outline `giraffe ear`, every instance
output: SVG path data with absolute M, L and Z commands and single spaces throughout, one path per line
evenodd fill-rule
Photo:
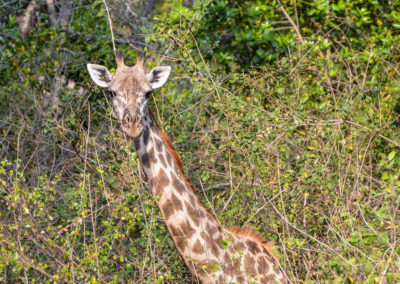
M 112 82 L 113 77 L 112 75 L 105 66 L 94 64 L 87 64 L 87 68 L 91 77 L 96 84 L 101 87 L 108 87 L 108 83 Z
M 146 74 L 146 76 L 153 90 L 161 87 L 167 80 L 169 76 L 171 69 L 171 67 L 169 66 L 162 66 L 158 67 L 155 67 L 150 73 Z

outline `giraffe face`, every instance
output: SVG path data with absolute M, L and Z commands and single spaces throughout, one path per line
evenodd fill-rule
M 143 58 L 139 58 L 135 66 L 128 66 L 124 64 L 122 53 L 117 52 L 116 56 L 117 66 L 115 76 L 112 75 L 105 66 L 94 64 L 87 64 L 88 71 L 92 79 L 98 86 L 109 89 L 111 94 L 113 114 L 121 123 L 123 129 L 131 138 L 137 138 L 141 133 L 143 129 L 142 118 L 145 114 L 147 107 L 147 99 L 153 90 L 162 86 L 168 78 L 171 68 L 168 66 L 155 67 L 152 71 L 146 74 L 143 65 Z

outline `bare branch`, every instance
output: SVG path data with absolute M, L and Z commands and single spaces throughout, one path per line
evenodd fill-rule
M 114 37 L 112 23 L 108 7 L 106 3 L 106 0 L 103 0 L 103 2 L 105 6 L 107 14 L 108 20 L 109 22 L 111 35 L 113 47 L 114 55 L 116 51 L 116 49 L 114 39 Z
M 302 45 L 306 44 L 305 43 L 300 33 L 299 29 L 295 23 L 293 21 L 283 6 L 279 0 L 278 2 L 280 6 L 280 9 L 285 16 L 288 20 L 294 29 L 298 37 L 298 38 Z

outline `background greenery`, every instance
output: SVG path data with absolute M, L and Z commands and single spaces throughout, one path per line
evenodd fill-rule
M 173 70 L 168 83 L 151 98 L 152 109 L 161 125 L 172 139 L 183 161 L 187 173 L 205 204 L 215 212 L 226 226 L 252 226 L 268 239 L 276 240 L 281 263 L 294 283 L 398 283 L 400 279 L 400 72 L 400 1 L 359 0 L 355 1 L 299 0 L 265 1 L 236 1 L 230 0 L 196 1 L 189 7 L 177 0 L 160 0 L 148 17 L 141 17 L 142 1 L 107 1 L 113 22 L 117 48 L 125 52 L 128 63 L 135 63 L 137 49 L 145 49 L 148 55 L 147 66 L 171 65 Z M 27 9 L 28 1 L 5 1 L 0 8 L 0 280 L 6 283 L 24 282 L 29 283 L 77 282 L 196 283 L 180 258 L 148 188 L 141 179 L 133 147 L 124 137 L 117 122 L 112 119 L 106 94 L 92 83 L 86 70 L 86 62 L 102 64 L 114 71 L 115 65 L 105 7 L 102 1 L 75 0 L 70 2 L 68 22 L 51 26 L 45 1 L 38 1 L 30 31 L 24 37 L 18 27 L 19 17 Z M 297 35 L 281 7 L 285 10 L 299 30 L 303 41 Z

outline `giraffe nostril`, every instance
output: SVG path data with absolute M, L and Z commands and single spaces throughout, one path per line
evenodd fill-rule
M 135 123 L 140 123 L 141 121 L 141 115 L 139 114 L 136 116 Z
M 129 126 L 132 122 L 132 118 L 129 112 L 128 110 L 127 112 L 127 108 L 124 113 L 123 120 L 122 118 L 122 123 L 125 127 Z
M 122 122 L 122 124 L 126 127 L 131 127 L 134 125 L 132 124 L 137 124 L 141 122 L 141 116 L 135 111 L 130 110 L 132 109 L 126 108 L 124 111 Z

